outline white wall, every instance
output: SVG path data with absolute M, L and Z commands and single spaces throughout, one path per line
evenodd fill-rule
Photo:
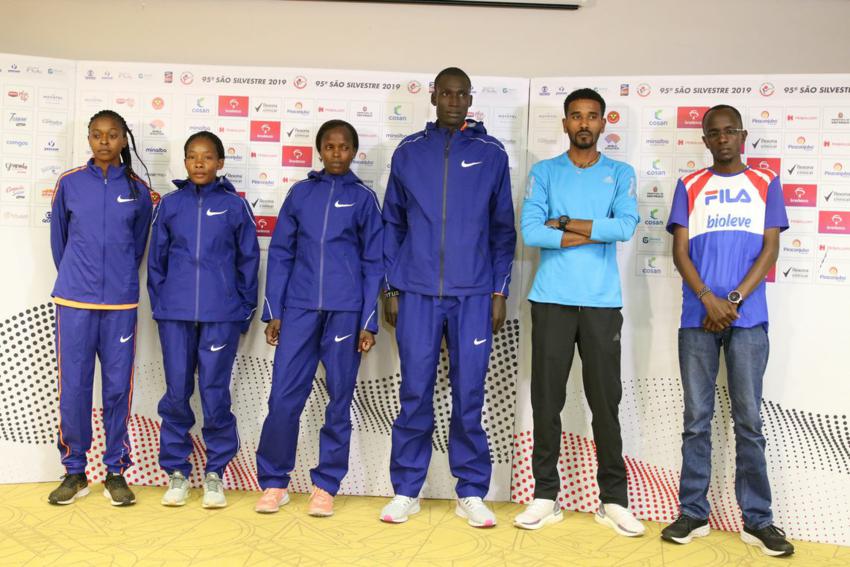
M 847 72 L 850 37 L 845 28 L 850 18 L 850 0 L 592 0 L 577 12 L 565 11 L 270 0 L 0 0 L 0 52 L 84 59 L 339 68 L 434 72 L 448 65 L 459 65 L 472 74 L 519 76 L 642 74 L 765 73 L 802 73 Z

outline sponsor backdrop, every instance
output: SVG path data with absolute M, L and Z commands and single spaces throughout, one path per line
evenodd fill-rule
M 619 249 L 625 306 L 622 421 L 633 508 L 640 518 L 667 521 L 675 516 L 682 403 L 675 344 L 681 297 L 680 281 L 670 258 L 670 239 L 663 230 L 676 179 L 709 163 L 700 139 L 699 121 L 707 106 L 723 101 L 740 107 L 750 134 L 745 148 L 750 165 L 780 170 L 792 228 L 782 236 L 780 258 L 769 287 L 773 352 L 766 379 L 763 413 L 777 520 L 794 538 L 850 543 L 845 511 L 850 504 L 846 365 L 848 277 L 850 273 L 850 76 L 747 77 L 561 78 L 532 80 L 509 78 L 475 77 L 475 104 L 469 112 L 503 142 L 511 160 L 517 214 L 529 164 L 567 148 L 560 126 L 562 98 L 573 88 L 592 85 L 609 100 L 608 125 L 600 140 L 600 150 L 633 164 L 637 172 L 641 221 L 634 239 Z M 227 175 L 253 206 L 264 250 L 287 189 L 311 169 L 321 167 L 314 146 L 315 131 L 324 120 L 342 117 L 357 126 L 361 147 L 353 167 L 382 198 L 393 148 L 434 115 L 428 100 L 431 74 L 71 61 L 0 54 L 0 159 L 0 246 L 14 276 L 2 278 L 3 307 L 0 319 L 2 402 L 0 409 L 0 482 L 54 480 L 62 473 L 55 449 L 57 414 L 52 305 L 49 296 L 55 275 L 48 246 L 49 206 L 57 174 L 89 158 L 85 129 L 90 115 L 103 108 L 113 108 L 128 119 L 155 192 L 172 191 L 170 179 L 183 177 L 182 144 L 191 132 L 211 129 L 225 141 Z M 530 320 L 525 298 L 535 271 L 536 251 L 519 246 L 506 328 L 494 341 L 484 418 L 495 468 L 489 497 L 526 502 L 530 496 L 531 415 L 528 397 Z M 363 359 L 352 413 L 354 428 L 350 470 L 342 491 L 351 494 L 389 494 L 388 461 L 390 428 L 398 408 L 398 356 L 391 329 L 383 327 L 376 350 Z M 253 455 L 266 409 L 273 351 L 263 340 L 259 319 L 241 343 L 231 388 L 243 446 L 224 477 L 231 488 L 257 489 Z M 167 477 L 157 465 L 158 423 L 156 404 L 164 388 L 158 339 L 144 292 L 141 296 L 136 391 L 130 423 L 136 465 L 127 473 L 132 483 L 163 485 Z M 593 446 L 580 380 L 571 379 L 564 416 L 563 507 L 591 511 L 596 497 Z M 720 376 L 714 437 L 713 526 L 727 530 L 741 527 L 733 490 L 734 457 L 724 376 Z M 451 409 L 444 353 L 439 369 L 433 461 L 424 496 L 451 498 L 453 485 L 446 459 L 446 433 Z M 293 489 L 306 492 L 327 396 L 321 367 L 304 415 Z M 92 480 L 102 480 L 103 431 L 98 393 L 93 414 L 95 433 L 88 472 Z M 193 481 L 197 483 L 204 464 L 203 441 L 196 425 Z M 199 423 L 202 419 L 198 399 L 192 399 Z
M 91 157 L 86 139 L 88 119 L 98 110 L 111 107 L 125 117 L 135 135 L 138 153 L 148 168 L 133 166 L 159 195 L 173 190 L 172 179 L 185 177 L 182 152 L 185 139 L 193 132 L 210 129 L 222 138 L 226 153 L 226 174 L 253 206 L 264 256 L 282 203 L 290 186 L 321 165 L 315 147 L 316 130 L 326 120 L 338 118 L 352 122 L 359 132 L 360 146 L 353 167 L 365 183 L 375 189 L 382 200 L 394 147 L 434 117 L 428 94 L 433 75 L 303 69 L 228 67 L 50 60 L 2 54 L 0 77 L 2 92 L 2 257 L 15 267 L 15 278 L 4 278 L 1 328 L 3 394 L 0 443 L 5 457 L 0 468 L 0 481 L 11 482 L 57 479 L 61 473 L 55 447 L 57 403 L 52 307 L 49 296 L 55 276 L 48 245 L 49 206 L 56 177 L 64 170 Z M 399 367 L 392 329 L 385 327 L 378 336 L 378 348 L 363 359 L 352 414 L 354 425 L 350 471 L 341 490 L 348 494 L 391 494 L 388 465 L 391 425 L 398 411 Z M 233 397 L 242 447 L 225 474 L 226 485 L 234 488 L 257 489 L 254 455 L 270 389 L 273 349 L 265 344 L 259 317 L 242 340 L 233 373 Z M 136 464 L 127 474 L 132 483 L 164 484 L 167 478 L 157 463 L 159 425 L 156 407 L 164 388 L 160 347 L 145 292 L 140 301 L 135 397 L 129 424 Z M 508 500 L 519 341 L 517 301 L 511 300 L 507 328 L 494 342 L 484 418 L 491 442 L 494 467 L 492 498 Z M 515 187 L 521 187 L 526 168 L 528 79 L 476 77 L 471 117 L 484 122 L 509 152 Z M 439 370 L 435 451 L 425 496 L 451 497 L 454 483 L 447 466 L 447 430 L 451 407 L 445 354 Z M 318 430 L 323 421 L 327 395 L 322 368 L 304 413 L 293 489 L 309 491 L 309 472 L 318 456 Z M 106 473 L 100 463 L 104 442 L 98 393 L 94 412 L 95 440 L 89 456 L 89 478 L 100 481 Z M 195 444 L 193 482 L 199 482 L 204 463 L 203 442 L 198 424 L 192 431 Z M 192 402 L 199 424 L 203 419 L 196 394 Z M 262 262 L 260 300 L 264 289 L 265 257 Z M 521 190 L 514 201 L 519 208 Z
M 850 456 L 848 360 L 846 346 L 850 340 L 846 321 L 850 302 L 850 75 L 820 76 L 726 76 L 545 78 L 531 80 L 528 164 L 555 155 L 569 146 L 560 126 L 565 95 L 579 86 L 596 88 L 607 100 L 607 125 L 598 147 L 610 156 L 631 163 L 636 170 L 640 220 L 634 239 L 618 249 L 624 294 L 623 397 L 620 412 L 630 491 L 630 505 L 640 518 L 667 522 L 676 518 L 683 403 L 677 357 L 677 332 L 681 310 L 681 280 L 671 260 L 671 237 L 664 231 L 677 178 L 712 164 L 701 138 L 701 118 L 708 107 L 723 102 L 739 108 L 749 133 L 744 150 L 747 164 L 780 173 L 791 228 L 782 234 L 778 264 L 768 277 L 771 355 L 765 378 L 763 416 L 776 520 L 794 538 L 850 544 Z M 589 411 L 583 399 L 579 364 L 571 372 L 567 405 L 563 413 L 562 506 L 571 509 L 592 511 L 598 498 Z M 713 441 L 713 480 L 709 493 L 713 528 L 737 530 L 742 526 L 734 492 L 734 445 L 724 367 L 717 386 Z M 530 466 L 532 421 L 528 395 L 530 338 L 526 331 L 521 340 L 517 422 L 511 498 L 521 503 L 530 499 L 533 488 Z M 529 290 L 537 258 L 536 250 L 524 249 L 522 254 L 522 292 Z M 530 326 L 530 311 L 522 304 L 520 330 Z

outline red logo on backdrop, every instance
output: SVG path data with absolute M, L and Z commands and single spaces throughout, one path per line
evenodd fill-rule
M 276 224 L 277 217 L 273 216 L 255 216 L 257 232 L 257 237 L 271 237 Z
M 827 211 L 821 210 L 819 213 L 819 233 L 826 234 L 850 234 L 850 212 L 846 211 Z
M 776 281 L 776 264 L 774 263 L 769 270 L 765 277 L 765 281 L 771 283 Z
M 817 186 L 813 184 L 786 184 L 783 185 L 784 202 L 787 206 L 810 207 L 816 206 L 817 194 Z
M 617 124 L 620 120 L 620 114 L 618 111 L 612 110 L 607 113 L 606 120 L 608 124 Z
M 282 166 L 301 167 L 312 167 L 312 148 L 307 146 L 283 146 L 282 151 Z
M 246 196 L 246 192 L 241 191 L 237 191 L 237 195 L 243 198 L 247 197 Z
M 702 117 L 709 108 L 710 107 L 678 107 L 677 112 L 677 128 L 702 128 Z
M 218 116 L 247 117 L 249 110 L 249 97 L 245 96 L 218 96 Z
M 781 158 L 753 157 L 748 157 L 746 163 L 750 167 L 759 170 L 769 170 L 777 174 L 780 170 L 781 162 Z
M 269 142 L 280 142 L 281 123 L 278 121 L 251 121 L 250 126 L 250 141 Z

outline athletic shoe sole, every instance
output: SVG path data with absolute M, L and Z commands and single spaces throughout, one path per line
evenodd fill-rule
M 68 500 L 52 502 L 48 500 L 49 503 L 55 505 L 68 505 L 74 503 L 78 499 L 87 496 L 90 492 L 89 488 L 85 487 L 79 491 Z
M 709 525 L 704 525 L 693 530 L 683 537 L 678 537 L 666 536 L 662 531 L 661 537 L 663 540 L 683 545 L 691 543 L 694 538 L 705 537 L 709 535 L 710 531 Z
M 514 526 L 521 529 L 530 530 L 535 530 L 540 529 L 547 525 L 561 522 L 564 518 L 563 513 L 558 513 L 556 514 L 550 514 L 532 524 L 522 523 L 516 520 L 514 522 Z
M 187 503 L 188 495 L 187 493 L 183 498 L 179 500 L 161 499 L 161 505 L 168 507 L 182 507 Z
M 314 510 L 312 511 L 308 511 L 308 515 L 312 517 L 329 517 L 333 516 L 334 512 L 332 511 L 328 512 L 322 511 L 318 511 Z
M 485 522 L 477 522 L 472 519 L 460 505 L 457 505 L 455 511 L 456 515 L 462 518 L 467 519 L 467 522 L 470 526 L 478 528 L 492 528 L 496 526 L 496 520 L 489 520 Z
M 121 506 L 129 506 L 135 504 L 136 500 L 134 499 L 128 502 L 121 502 L 113 500 L 111 495 L 108 490 L 104 488 L 103 494 L 105 498 L 109 500 L 112 506 L 120 507 Z
M 788 552 L 789 551 L 773 550 L 769 549 L 760 539 L 746 532 L 742 531 L 741 534 L 741 538 L 744 543 L 754 546 L 759 547 L 763 554 L 774 557 L 791 555 L 794 551 Z
M 227 503 L 226 501 L 224 502 L 216 503 L 206 502 L 202 502 L 202 507 L 205 509 L 219 509 L 227 507 Z
M 386 523 L 398 524 L 408 522 L 409 516 L 420 512 L 420 506 L 418 502 L 408 510 L 408 514 L 404 516 L 394 517 L 388 514 L 383 514 L 380 516 L 380 520 Z
M 282 500 L 279 501 L 277 506 L 273 508 L 265 508 L 255 507 L 255 512 L 262 514 L 273 514 L 278 512 L 282 506 L 287 505 L 290 501 L 289 495 L 287 492 Z
M 596 522 L 609 527 L 620 535 L 627 537 L 638 537 L 642 536 L 644 532 L 631 532 L 622 527 L 610 518 L 607 516 L 600 516 L 598 513 L 594 514 Z

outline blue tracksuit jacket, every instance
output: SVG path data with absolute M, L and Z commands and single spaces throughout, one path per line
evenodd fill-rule
M 254 217 L 247 201 L 238 195 L 227 177 L 218 177 L 214 183 L 199 187 L 187 180 L 174 180 L 177 190 L 164 196 L 155 211 L 148 261 L 148 287 L 154 319 L 206 322 L 225 322 L 250 321 L 257 304 L 259 253 Z
M 352 171 L 339 177 L 322 171 L 310 171 L 307 179 L 292 186 L 280 211 L 269 249 L 263 320 L 280 319 L 284 308 L 289 307 L 312 310 L 360 312 L 360 328 L 375 333 L 379 330 L 376 309 L 380 283 L 384 273 L 382 261 L 382 221 L 377 196 Z
M 393 154 L 390 176 L 384 201 L 383 216 L 385 224 L 384 253 L 388 287 L 433 296 L 463 296 L 496 292 L 507 296 L 516 240 L 510 182 L 508 156 L 500 142 L 487 134 L 483 124 L 468 120 L 465 127 L 452 133 L 429 122 L 425 129 L 403 139 Z
M 105 178 L 101 169 L 91 159 L 87 164 L 64 173 L 58 180 L 53 198 L 50 228 L 50 239 L 53 258 L 58 274 L 52 293 L 55 303 L 72 307 L 95 309 L 128 309 L 137 306 L 139 295 L 138 271 L 147 240 L 152 210 L 150 190 L 139 178 L 133 176 L 135 191 L 131 188 L 125 172 L 125 166 L 109 167 Z

